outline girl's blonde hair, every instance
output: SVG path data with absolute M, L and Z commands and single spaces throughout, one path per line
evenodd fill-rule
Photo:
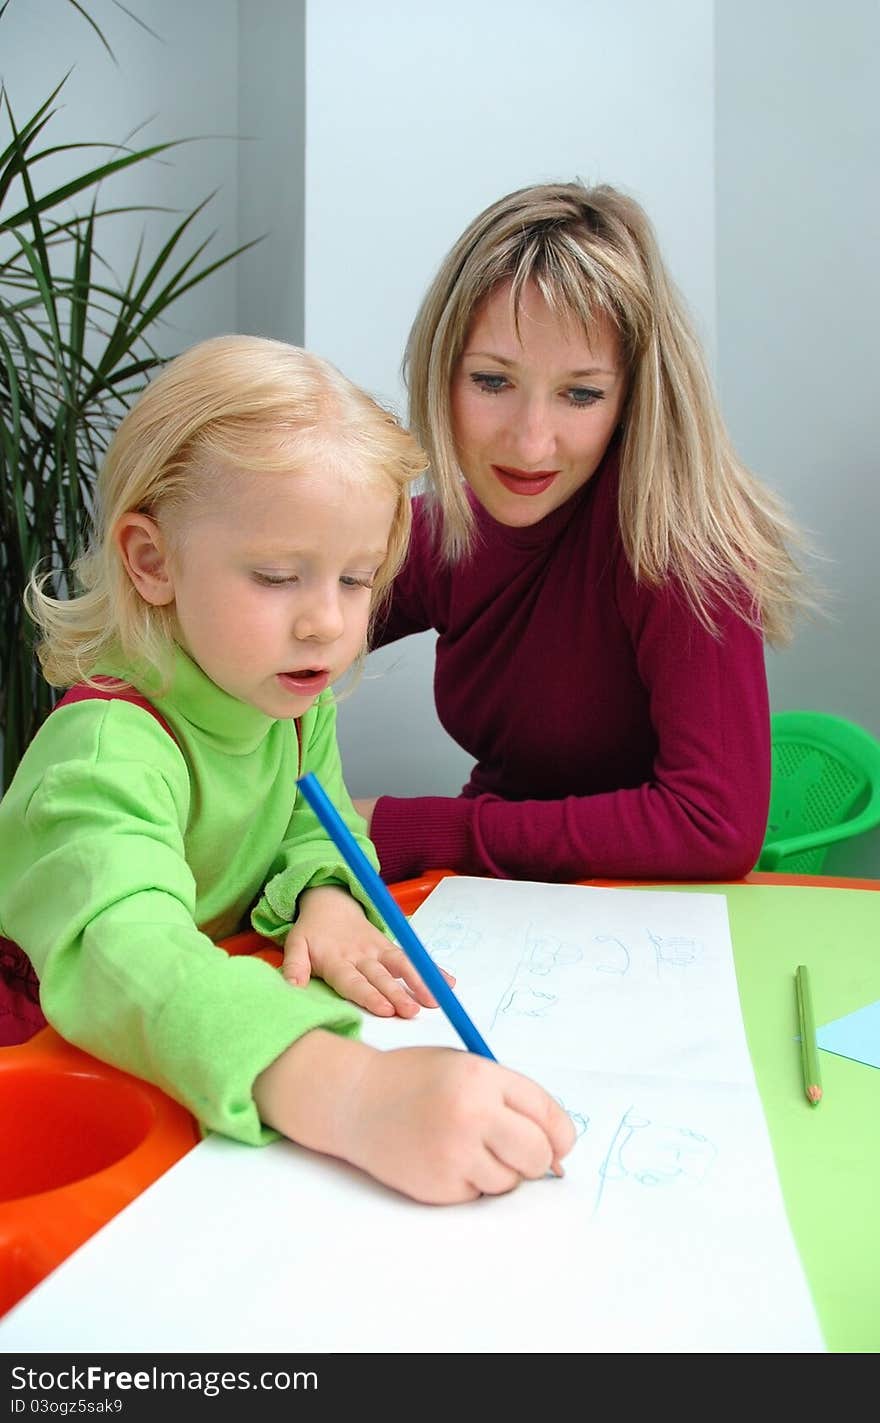
M 119 518 L 133 510 L 160 518 L 204 499 L 222 500 L 224 482 L 236 468 L 288 475 L 318 458 L 330 462 L 340 477 L 393 489 L 397 497 L 386 557 L 374 581 L 374 615 L 406 553 L 411 522 L 410 485 L 426 468 L 426 455 L 392 415 L 327 362 L 302 349 L 277 341 L 238 334 L 205 340 L 170 362 L 141 394 L 114 434 L 99 472 L 94 535 L 89 549 L 74 568 L 81 591 L 69 600 L 58 600 L 43 591 L 51 572 L 32 576 L 24 597 L 42 636 L 37 650 L 48 682 L 59 687 L 86 680 L 107 654 L 121 652 L 126 661 L 157 677 L 159 690 L 168 683 L 173 643 L 173 609 L 149 605 L 138 593 L 127 574 L 113 536 Z
M 680 298 L 664 266 L 652 227 L 640 205 L 613 188 L 572 182 L 529 186 L 503 197 L 478 216 L 453 246 L 427 292 L 411 330 L 404 361 L 412 429 L 430 456 L 429 489 L 446 559 L 459 559 L 470 548 L 473 520 L 456 455 L 449 390 L 477 305 L 501 284 L 509 282 L 515 314 L 526 282 L 534 283 L 551 309 L 565 319 L 575 317 L 592 339 L 600 316 L 609 319 L 617 332 L 629 387 L 622 423 L 619 518 L 623 547 L 637 579 L 655 586 L 674 576 L 703 624 L 714 630 L 713 605 L 728 596 L 747 600 L 746 613 L 772 643 L 786 641 L 801 595 L 802 572 L 788 549 L 804 543 L 778 499 L 739 462 L 728 439 L 699 346 Z

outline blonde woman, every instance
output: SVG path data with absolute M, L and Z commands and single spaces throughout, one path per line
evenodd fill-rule
M 470 780 L 458 797 L 419 796 L 361 801 L 386 879 L 399 880 L 438 866 L 479 875 L 564 880 L 600 877 L 733 879 L 753 868 L 765 832 L 769 791 L 769 716 L 762 641 L 784 641 L 799 598 L 799 572 L 790 550 L 798 541 L 775 497 L 742 467 L 730 447 L 698 346 L 642 208 L 617 190 L 571 183 L 534 186 L 509 194 L 478 216 L 452 248 L 427 292 L 410 334 L 405 363 L 413 428 L 430 457 L 429 492 L 417 500 L 410 553 L 374 646 L 429 628 L 438 630 L 434 696 L 445 729 L 476 761 Z
M 419 446 L 389 415 L 330 366 L 298 348 L 244 336 L 203 342 L 171 363 L 143 393 L 112 440 L 100 479 L 101 522 L 93 550 L 80 564 L 81 594 L 66 603 L 49 598 L 37 580 L 30 589 L 30 607 L 43 632 L 42 662 L 49 681 L 76 691 L 52 712 L 25 755 L 0 808 L 0 931 L 34 961 L 45 1015 L 61 1034 L 97 1056 L 159 1085 L 182 1102 L 209 1128 L 255 1145 L 279 1131 L 308 1147 L 344 1158 L 418 1200 L 447 1202 L 509 1190 L 525 1177 L 540 1176 L 571 1147 L 574 1132 L 564 1111 L 535 1083 L 486 1060 L 448 1048 L 378 1052 L 356 1040 L 360 1008 L 408 1017 L 433 1001 L 403 956 L 386 938 L 347 867 L 296 790 L 297 773 L 315 770 L 369 856 L 374 855 L 341 781 L 331 686 L 363 652 L 370 615 L 404 554 L 410 522 L 409 485 L 426 464 Z M 248 919 L 284 947 L 284 976 L 257 959 L 230 958 L 214 944 Z

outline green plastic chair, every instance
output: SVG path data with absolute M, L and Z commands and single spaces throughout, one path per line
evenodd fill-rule
M 829 714 L 805 711 L 777 712 L 771 716 L 772 754 L 771 798 L 767 832 L 756 868 L 763 871 L 782 871 L 795 874 L 820 874 L 829 846 L 871 830 L 880 825 L 880 743 L 859 725 Z

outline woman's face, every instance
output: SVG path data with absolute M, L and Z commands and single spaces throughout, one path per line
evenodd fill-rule
M 477 306 L 461 356 L 454 371 L 451 390 L 453 433 L 460 466 L 474 493 L 493 518 L 509 527 L 525 527 L 536 523 L 564 503 L 591 478 L 600 463 L 621 415 L 627 387 L 616 331 L 608 319 L 600 318 L 592 344 L 575 318 L 560 317 L 550 309 L 534 283 L 527 284 L 522 293 L 519 337 L 514 326 L 507 282 L 496 288 Z

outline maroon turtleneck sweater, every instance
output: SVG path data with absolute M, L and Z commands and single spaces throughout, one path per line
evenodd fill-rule
M 476 537 L 472 554 L 454 566 L 440 562 L 423 500 L 415 500 L 412 546 L 375 646 L 430 628 L 437 629 L 435 696 L 440 722 L 477 763 L 460 796 L 380 797 L 370 826 L 385 880 L 392 882 L 441 867 L 469 874 L 561 881 L 591 878 L 730 879 L 748 873 L 759 855 L 766 826 L 770 776 L 769 712 L 762 639 L 733 608 L 717 608 L 718 637 L 704 630 L 672 585 L 660 591 L 637 585 L 622 549 L 618 527 L 616 454 L 611 453 L 583 490 L 536 525 L 519 530 L 500 525 L 474 500 Z

